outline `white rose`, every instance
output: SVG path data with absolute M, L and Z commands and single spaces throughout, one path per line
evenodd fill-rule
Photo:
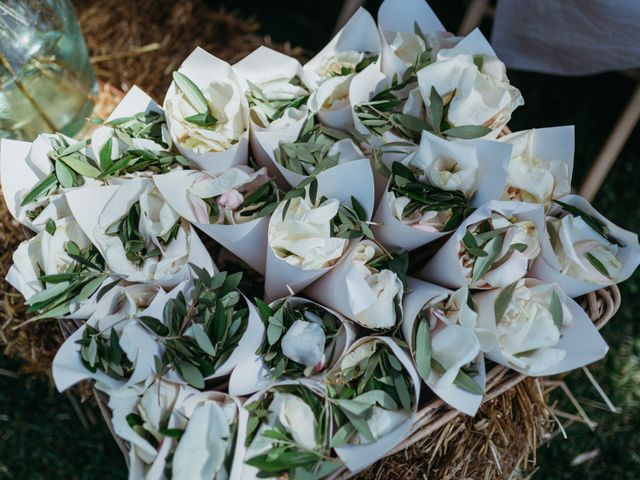
M 365 240 L 355 246 L 352 261 L 357 270 L 362 276 L 368 285 L 376 300 L 373 304 L 366 309 L 356 314 L 355 320 L 360 324 L 368 328 L 377 329 L 387 329 L 395 326 L 401 316 L 402 308 L 403 285 L 396 273 L 386 269 L 375 271 L 368 267 L 367 263 L 377 257 L 384 255 L 382 249 L 373 242 Z
M 65 248 L 68 242 L 74 242 L 82 251 L 90 245 L 90 241 L 72 217 L 67 217 L 56 222 L 56 230 L 52 235 L 43 230 L 30 239 L 23 241 L 12 254 L 13 264 L 7 275 L 7 279 L 14 287 L 20 291 L 27 300 L 37 293 L 43 291 L 44 287 L 39 278 L 43 275 L 52 275 L 66 272 L 69 266 L 76 263 L 68 254 Z M 47 287 L 53 285 L 48 283 Z
M 310 82 L 315 88 L 311 94 L 308 102 L 310 110 L 315 113 L 323 109 L 337 110 L 349 105 L 349 87 L 356 74 L 356 66 L 366 57 L 363 52 L 352 50 L 340 52 L 321 59 L 314 72 L 308 72 L 308 77 Z
M 340 258 L 347 244 L 346 239 L 332 237 L 330 221 L 337 215 L 340 204 L 336 199 L 327 200 L 318 206 L 314 206 L 306 197 L 297 197 L 291 200 L 284 219 L 282 213 L 287 202 L 282 202 L 276 209 L 271 218 L 268 229 L 268 236 L 269 246 L 278 257 L 290 264 L 305 270 L 324 268 L 332 264 Z
M 210 113 L 216 120 L 215 124 L 209 127 L 200 126 L 185 119 L 200 113 L 196 110 L 178 87 L 174 94 L 165 99 L 164 107 L 170 131 L 175 142 L 184 147 L 192 149 L 195 153 L 220 152 L 225 151 L 238 142 L 247 129 L 244 117 L 246 113 L 243 96 L 237 83 L 230 79 L 219 79 L 211 82 L 202 92 L 208 104 Z
M 572 320 L 570 312 L 566 305 L 566 297 L 555 284 L 531 284 L 530 281 L 520 280 L 517 285 L 502 317 L 496 321 L 493 308 L 488 309 L 485 315 L 480 315 L 479 319 L 481 326 L 495 329 L 498 339 L 498 349 L 507 361 L 516 367 L 530 374 L 537 374 L 562 361 L 566 355 L 567 351 L 556 348 L 561 336 L 560 328 L 555 324 L 551 310 L 551 303 L 554 291 L 558 295 L 562 308 L 562 326 L 567 326 L 571 324 Z M 481 296 L 486 294 L 481 294 L 473 298 L 478 302 L 487 300 Z M 490 292 L 493 297 L 495 302 L 495 292 Z
M 577 279 L 597 284 L 609 284 L 616 283 L 622 271 L 622 264 L 617 257 L 619 249 L 617 245 L 610 242 L 595 231 L 580 217 L 568 214 L 560 219 L 548 218 L 547 225 L 555 230 L 558 240 L 553 247 L 561 266 L 561 273 L 568 275 Z M 602 264 L 608 275 L 601 273 L 589 259 L 589 256 Z
M 403 423 L 410 419 L 411 415 L 410 413 L 404 410 L 388 410 L 375 405 L 372 409 L 371 414 L 367 421 L 368 426 L 373 438 L 377 440 L 384 437 L 390 433 Z M 356 444 L 365 444 L 370 443 L 367 439 L 358 434 L 354 442 Z
M 118 275 L 137 278 L 141 275 L 149 281 L 155 281 L 167 278 L 177 273 L 186 266 L 189 255 L 191 239 L 191 229 L 167 203 L 151 181 L 143 179 L 133 179 L 119 186 L 117 191 L 99 214 L 98 221 L 94 233 L 96 245 L 100 247 L 110 268 Z M 150 252 L 157 249 L 159 254 L 144 259 L 140 265 L 135 264 L 127 258 L 125 248 L 118 235 L 108 235 L 109 227 L 127 216 L 131 208 L 138 201 L 140 206 L 140 219 L 137 228 L 143 238 L 145 251 Z M 176 222 L 180 222 L 176 238 L 163 245 L 159 237 L 167 234 Z
M 465 286 L 455 291 L 446 299 L 441 300 L 435 299 L 429 303 L 437 305 L 429 310 L 434 317 L 430 322 L 432 330 L 437 327 L 437 321 L 441 321 L 445 325 L 449 326 L 454 325 L 458 325 L 474 332 L 479 344 L 481 351 L 486 352 L 492 350 L 495 346 L 497 339 L 494 331 L 492 330 L 480 327 L 478 323 L 478 314 L 471 306 L 469 300 L 469 288 Z
M 247 222 L 256 219 L 254 215 L 241 215 L 242 211 L 238 209 L 246 197 L 269 180 L 266 168 L 255 170 L 247 166 L 232 167 L 219 175 L 213 176 L 203 172 L 196 175 L 194 181 L 189 188 L 188 194 L 193 211 L 197 221 L 201 223 L 238 224 Z M 216 222 L 211 222 L 210 215 L 211 208 L 203 199 L 215 199 L 218 207 L 218 216 Z
M 352 350 L 342 358 L 340 365 L 340 370 L 346 370 L 360 363 L 363 359 L 371 357 L 376 350 L 376 346 L 375 342 L 371 341 L 370 342 L 362 343 L 359 346 Z
M 162 439 L 159 430 L 161 425 L 166 423 L 174 407 L 180 391 L 180 387 L 173 383 L 157 379 L 140 397 L 137 388 L 124 389 L 119 392 L 110 392 L 109 405 L 112 412 L 112 423 L 115 433 L 121 438 L 131 444 L 130 458 L 135 457 L 146 465 L 138 465 L 143 474 L 154 461 L 158 455 L 158 451 L 145 437 L 147 432 L 157 440 Z M 128 414 L 139 414 L 143 420 L 143 431 L 132 428 L 127 420 Z
M 427 44 L 421 36 L 414 33 L 406 32 L 397 32 L 390 46 L 395 55 L 397 56 L 408 65 L 414 65 L 427 48 Z
M 293 438 L 294 442 L 303 449 L 314 450 L 318 448 L 316 441 L 316 418 L 310 406 L 295 394 L 273 391 L 273 398 L 268 408 L 267 419 L 261 424 L 255 437 L 247 449 L 245 459 L 249 459 L 272 450 L 273 439 L 265 437 L 262 433 L 278 425 Z M 258 472 L 256 468 L 245 465 L 242 476 L 243 479 L 256 479 Z
M 231 408 L 223 408 L 215 401 L 211 400 L 198 405 L 190 416 L 185 430 L 176 447 L 172 462 L 172 476 L 173 480 L 210 479 L 227 480 L 229 473 L 226 469 L 225 461 L 232 447 L 231 432 L 229 426 L 236 421 L 235 410 L 235 405 L 231 404 Z
M 438 387 L 446 388 L 452 386 L 461 368 L 471 363 L 481 351 L 481 345 L 473 329 L 464 327 L 460 325 L 453 324 L 445 327 L 434 334 L 431 341 L 432 357 L 441 364 L 445 371 L 440 377 L 437 382 Z
M 324 360 L 325 340 L 326 342 L 325 334 L 322 325 L 318 323 L 301 320 L 296 320 L 289 328 L 284 335 L 281 341 L 281 346 L 283 355 L 295 362 L 303 365 L 307 367 L 322 367 Z
M 301 84 L 295 84 L 294 79 L 281 77 L 260 82 L 256 86 L 261 91 L 261 96 L 260 101 L 250 107 L 250 117 L 253 122 L 260 127 L 275 130 L 284 128 L 304 118 L 307 114 L 307 106 L 304 104 L 296 108 L 287 107 L 279 118 L 271 121 L 271 119 L 279 108 L 279 105 L 271 105 L 267 102 L 279 102 L 291 101 L 309 95 L 308 90 Z
M 473 125 L 482 125 L 494 130 L 502 128 L 509 120 L 514 109 L 524 103 L 519 90 L 509 84 L 504 64 L 496 58 L 484 55 L 472 55 L 461 53 L 454 49 L 444 49 L 439 52 L 436 61 L 417 72 L 418 82 L 425 106 L 430 106 L 430 94 L 433 86 L 448 106 L 446 121 L 452 126 Z
M 533 143 L 534 131 L 519 132 L 505 141 L 513 145 L 512 156 L 509 164 L 506 190 L 503 197 L 522 201 L 547 205 L 554 199 L 560 198 L 570 193 L 571 187 L 569 177 L 570 173 L 567 164 L 561 160 L 541 158 L 533 153 Z
M 427 183 L 448 191 L 460 190 L 469 198 L 476 192 L 479 179 L 479 168 L 476 149 L 442 139 L 425 131 L 422 136 L 418 151 L 413 155 L 408 157 L 406 164 L 413 170 L 417 170 L 416 175 L 420 182 Z

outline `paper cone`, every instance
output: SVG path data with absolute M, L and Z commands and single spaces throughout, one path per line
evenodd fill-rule
M 225 151 L 219 152 L 196 153 L 190 148 L 184 146 L 179 143 L 171 127 L 171 117 L 167 115 L 167 123 L 174 143 L 182 155 L 193 163 L 199 169 L 213 173 L 220 173 L 235 165 L 248 164 L 248 135 L 249 123 L 246 99 L 242 98 L 246 130 L 238 142 Z M 229 79 L 237 84 L 238 80 L 230 65 L 198 47 L 187 57 L 178 70 L 185 75 L 203 91 L 214 79 Z M 176 95 L 178 90 L 174 82 L 172 82 L 165 97 L 165 105 L 168 98 Z
M 414 410 L 410 418 L 383 437 L 372 443 L 363 445 L 347 445 L 335 448 L 337 454 L 352 473 L 359 472 L 383 457 L 408 436 L 412 426 L 418 406 L 420 393 L 420 379 L 409 356 L 391 337 L 365 337 L 358 340 L 349 348 L 348 353 L 364 343 L 372 341 L 385 343 L 405 368 L 411 379 L 414 391 Z
M 264 274 L 266 258 L 267 232 L 269 217 L 263 217 L 239 224 L 229 225 L 201 223 L 197 221 L 188 196 L 189 189 L 199 173 L 188 170 L 182 170 L 160 175 L 154 177 L 154 181 L 161 194 L 178 214 L 233 253 L 259 273 Z
M 564 294 L 561 290 L 556 289 L 562 301 L 566 302 L 566 306 L 571 314 L 573 325 L 562 327 L 560 340 L 553 348 L 566 350 L 566 356 L 562 361 L 540 372 L 532 373 L 516 367 L 505 358 L 498 347 L 494 350 L 485 354 L 490 360 L 529 376 L 542 377 L 554 375 L 576 369 L 602 359 L 608 351 L 608 346 L 596 328 L 583 309 L 573 300 Z M 494 304 L 501 290 L 496 289 L 475 294 L 473 298 L 478 314 L 478 319 L 481 325 L 490 328 L 495 328 L 495 321 Z M 525 279 L 525 285 L 530 286 L 542 283 L 537 279 Z
M 406 70 L 407 66 L 393 51 L 390 46 L 396 33 L 401 32 L 414 33 L 416 22 L 424 34 L 435 32 L 442 32 L 447 31 L 426 1 L 422 0 L 384 0 L 379 8 L 377 18 L 382 44 L 382 71 L 391 77 L 396 72 L 399 76 Z
M 458 247 L 469 226 L 490 217 L 493 211 L 508 217 L 515 216 L 520 220 L 528 220 L 534 223 L 539 240 L 545 230 L 543 207 L 537 204 L 509 201 L 498 201 L 494 200 L 482 206 L 467 218 L 456 230 L 453 234 L 434 256 L 420 271 L 418 276 L 425 280 L 455 289 L 468 285 L 470 280 L 463 272 L 458 255 Z
M 265 388 L 274 381 L 269 370 L 264 363 L 261 356 L 255 353 L 264 340 L 264 328 L 262 326 L 261 337 L 257 345 L 253 351 L 244 356 L 244 358 L 233 371 L 229 380 L 229 393 L 233 395 L 246 396 L 254 393 Z M 336 316 L 341 322 L 343 326 L 342 333 L 336 339 L 336 347 L 333 361 L 330 365 L 326 365 L 323 371 L 328 370 L 338 362 L 345 352 L 348 347 L 352 344 L 356 337 L 356 332 L 353 326 L 343 317 L 338 313 L 324 306 L 301 297 L 288 297 L 287 300 L 294 305 L 304 304 L 309 303 L 317 306 Z M 270 303 L 270 308 L 280 303 L 281 299 Z M 312 376 L 311 380 L 317 376 Z
M 402 333 L 411 351 L 414 349 L 413 340 L 414 327 L 417 316 L 424 306 L 439 299 L 446 299 L 453 293 L 451 290 L 409 277 L 407 290 L 409 293 L 405 296 L 403 304 L 404 319 L 402 325 Z M 454 408 L 470 416 L 474 416 L 482 402 L 483 396 L 470 393 L 454 385 L 447 387 L 438 386 L 438 381 L 441 376 L 432 369 L 429 377 L 426 383 L 433 392 L 445 402 Z M 473 363 L 478 374 L 473 380 L 484 390 L 486 377 L 484 357 L 481 352 Z
M 592 283 L 561 273 L 561 265 L 554 251 L 548 234 L 545 229 L 545 234 L 541 236 L 541 253 L 531 266 L 530 276 L 541 280 L 546 283 L 555 282 L 571 297 L 577 297 L 607 286 L 608 285 Z M 621 282 L 627 280 L 633 273 L 640 263 L 640 246 L 638 242 L 638 236 L 634 233 L 623 229 L 612 223 L 591 206 L 584 198 L 576 195 L 568 195 L 559 200 L 565 203 L 574 206 L 603 222 L 613 236 L 625 246 L 620 248 L 617 257 L 622 265 L 620 276 L 615 282 Z M 552 206 L 550 214 L 560 209 Z

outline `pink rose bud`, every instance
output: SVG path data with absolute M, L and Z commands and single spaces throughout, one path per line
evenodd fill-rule
M 225 192 L 218 198 L 217 202 L 221 207 L 231 209 L 235 209 L 239 207 L 242 203 L 244 199 L 241 193 L 234 189 Z

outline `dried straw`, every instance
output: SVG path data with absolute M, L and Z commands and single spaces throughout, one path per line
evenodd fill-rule
M 483 405 L 475 417 L 458 415 L 429 436 L 401 452 L 384 459 L 368 469 L 356 478 L 363 480 L 432 479 L 452 480 L 465 479 L 509 479 L 531 469 L 535 462 L 535 452 L 552 427 L 551 415 L 546 404 L 546 399 L 540 379 L 528 378 L 515 387 Z

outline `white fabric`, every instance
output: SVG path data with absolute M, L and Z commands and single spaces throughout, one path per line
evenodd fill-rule
M 611 70 L 622 70 L 640 67 L 640 28 L 640 1 L 634 0 L 498 0 L 492 35 L 492 44 L 499 58 L 510 68 L 556 74 L 573 75 L 582 75 Z

